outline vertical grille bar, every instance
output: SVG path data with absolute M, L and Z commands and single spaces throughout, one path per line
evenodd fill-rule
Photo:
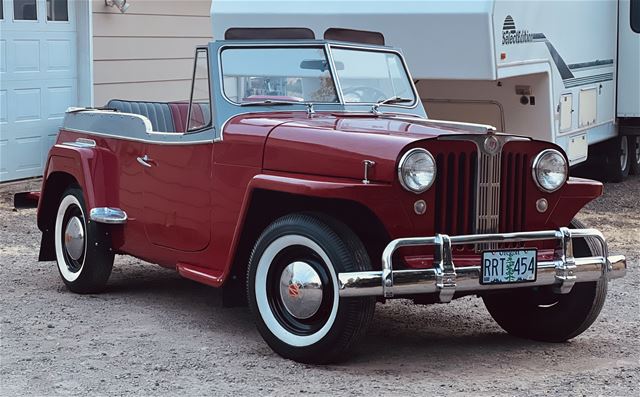
M 500 218 L 500 194 L 501 172 L 501 156 L 499 152 L 494 155 L 481 152 L 479 155 L 479 171 L 477 175 L 477 195 L 478 199 L 476 209 L 476 218 L 477 222 L 475 230 L 476 233 L 495 233 L 498 231 Z M 476 250 L 492 249 L 498 245 L 494 243 L 478 244 Z

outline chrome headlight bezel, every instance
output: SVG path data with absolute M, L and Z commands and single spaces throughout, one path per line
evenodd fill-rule
M 406 190 L 413 193 L 418 194 L 424 193 L 426 191 L 434 184 L 436 178 L 437 172 L 437 167 L 435 159 L 431 153 L 427 150 L 422 148 L 413 148 L 404 153 L 400 160 L 398 164 L 397 173 L 400 183 L 403 187 Z M 427 185 L 420 188 L 412 188 L 407 182 L 404 177 L 403 169 L 405 165 L 407 160 L 412 156 L 420 154 L 426 155 L 430 160 L 433 165 L 433 176 Z
M 534 159 L 532 167 L 532 176 L 534 181 L 539 189 L 545 192 L 551 193 L 556 191 L 562 187 L 566 182 L 568 178 L 569 169 L 567 161 L 565 157 L 562 153 L 555 149 L 545 149 L 540 152 Z M 558 156 L 562 160 L 564 171 L 564 178 L 561 183 L 556 186 L 557 187 L 550 188 L 543 186 L 543 185 L 538 177 L 538 171 L 540 163 L 546 155 L 554 155 Z

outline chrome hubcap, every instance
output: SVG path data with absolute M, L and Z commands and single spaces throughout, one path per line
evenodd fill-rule
M 634 139 L 634 146 L 633 144 L 635 155 L 635 159 L 638 164 L 640 164 L 640 136 L 636 136 Z
M 287 311 L 293 316 L 298 319 L 307 319 L 313 316 L 321 306 L 323 295 L 321 278 L 311 265 L 300 261 L 296 261 L 286 266 L 281 275 L 280 280 L 280 295 L 283 303 Z
M 620 149 L 621 149 L 620 160 L 621 169 L 623 170 L 626 168 L 629 154 L 628 149 L 627 137 L 623 136 L 620 140 L 621 144 Z
M 76 261 L 81 258 L 84 248 L 85 237 L 82 222 L 78 217 L 74 216 L 68 220 L 64 235 L 64 246 L 66 251 L 71 258 Z

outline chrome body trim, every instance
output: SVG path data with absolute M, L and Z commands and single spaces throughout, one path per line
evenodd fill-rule
M 89 216 L 90 220 L 100 223 L 111 224 L 122 224 L 126 223 L 128 218 L 126 212 L 122 209 L 110 207 L 97 207 L 90 210 Z
M 469 132 L 486 134 L 489 133 L 493 133 L 497 130 L 494 126 L 490 125 L 472 123 L 441 120 L 424 118 L 420 116 L 409 117 L 383 113 L 378 117 L 414 123 L 426 126 L 440 127 L 461 129 Z M 496 133 L 496 136 L 502 136 L 502 135 Z
M 458 291 L 464 293 L 548 285 L 553 285 L 556 292 L 564 294 L 570 292 L 575 283 L 596 281 L 602 277 L 613 279 L 623 277 L 626 273 L 627 266 L 625 256 L 609 256 L 606 241 L 601 233 L 594 229 L 574 229 L 563 228 L 556 230 L 510 233 L 449 236 L 440 234 L 432 237 L 403 238 L 394 240 L 387 245 L 382 256 L 382 271 L 350 272 L 338 274 L 341 297 L 366 296 L 381 296 L 387 298 L 404 295 L 438 293 L 441 302 L 449 302 Z M 555 240 L 560 243 L 554 260 L 538 262 L 537 276 L 535 281 L 509 284 L 481 284 L 481 265 L 455 268 L 451 246 L 456 245 L 503 242 L 542 241 L 540 240 Z M 392 257 L 397 249 L 411 246 L 435 246 L 434 268 L 428 269 L 393 270 Z M 572 238 L 592 237 L 599 241 L 604 256 L 573 258 Z
M 214 142 L 214 139 L 186 141 L 167 141 L 148 139 L 137 138 L 129 136 L 112 134 L 78 129 L 74 128 L 62 127 L 62 129 L 66 131 L 90 135 L 107 138 L 113 138 L 136 142 L 151 143 L 162 145 L 179 145 L 210 144 Z M 77 142 L 73 145 L 69 145 L 69 143 L 62 143 L 63 145 L 80 147 Z M 154 132 L 154 134 L 174 134 L 174 133 L 163 133 Z M 184 135 L 179 133 L 175 133 L 176 136 Z
M 568 161 L 562 153 L 557 150 L 553 149 L 546 149 L 538 153 L 534 159 L 532 165 L 532 177 L 537 187 L 544 192 L 552 193 L 556 191 L 562 187 L 566 182 L 568 178 L 569 174 L 568 165 Z M 554 152 L 561 156 L 564 160 L 565 176 L 565 181 L 561 184 L 555 189 L 549 190 L 543 187 L 539 182 L 536 173 L 537 168 L 540 160 L 543 155 L 550 152 Z

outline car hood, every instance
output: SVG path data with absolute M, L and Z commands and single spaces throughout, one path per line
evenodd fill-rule
M 264 153 L 263 166 L 265 170 L 358 179 L 364 179 L 364 160 L 376 162 L 369 172 L 369 178 L 374 181 L 385 182 L 393 181 L 396 171 L 396 162 L 406 147 L 419 145 L 419 141 L 432 139 L 442 135 L 467 134 L 475 132 L 470 130 L 448 126 L 432 126 L 425 120 L 406 118 L 378 117 L 370 115 L 334 114 L 328 115 L 316 115 L 311 118 L 298 119 L 285 122 L 273 128 L 267 139 Z

